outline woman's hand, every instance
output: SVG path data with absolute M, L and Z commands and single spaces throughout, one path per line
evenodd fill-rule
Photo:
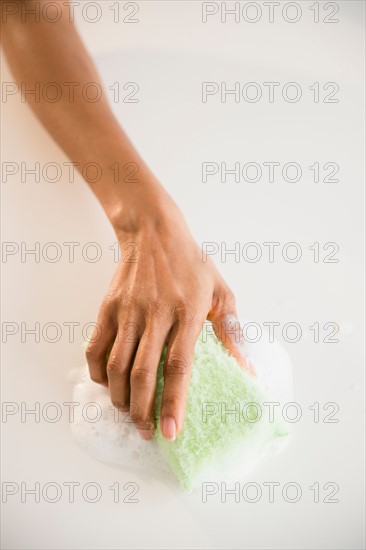
M 97 327 L 86 352 L 91 378 L 96 382 L 108 385 L 112 403 L 122 411 L 129 412 L 141 436 L 145 439 L 151 439 L 154 430 L 153 415 L 157 371 L 163 348 L 168 344 L 164 368 L 164 386 L 161 415 L 161 427 L 163 435 L 168 439 L 174 440 L 184 422 L 185 402 L 189 384 L 195 345 L 204 321 L 208 318 L 213 322 L 216 334 L 230 351 L 246 366 L 238 350 L 238 339 L 232 329 L 232 320 L 236 318 L 235 300 L 232 293 L 224 282 L 211 261 L 203 261 L 202 253 L 190 234 L 182 215 L 171 199 L 166 194 L 158 207 L 152 207 L 152 201 L 133 200 L 133 204 L 140 204 L 139 210 L 145 212 L 139 221 L 136 216 L 132 224 L 130 213 L 128 226 L 139 225 L 138 229 L 123 234 L 119 244 L 133 243 L 127 262 L 122 258 L 100 310 Z M 231 322 L 230 335 L 225 329 L 225 320 Z
M 105 92 L 96 103 L 88 101 L 82 91 L 87 83 L 101 84 L 98 74 L 70 19 L 65 2 L 56 0 L 61 18 L 54 22 L 43 18 L 35 25 L 32 18 L 23 21 L 22 8 L 39 9 L 40 3 L 33 0 L 17 1 L 14 14 L 1 24 L 3 44 L 16 79 L 30 90 L 38 86 L 42 90 L 51 82 L 63 90 L 65 83 L 76 83 L 71 100 L 67 92 L 55 103 L 28 93 L 24 99 L 85 179 L 103 207 L 115 230 L 121 246 L 131 241 L 138 246 L 137 263 L 128 263 L 122 259 L 100 311 L 97 329 L 87 350 L 87 358 L 92 379 L 108 385 L 113 403 L 124 410 L 130 409 L 131 416 L 144 439 L 151 437 L 153 429 L 153 408 L 157 368 L 164 345 L 169 342 L 164 369 L 165 380 L 161 414 L 163 435 L 172 440 L 182 427 L 195 343 L 205 318 L 212 321 L 216 334 L 230 351 L 249 370 L 240 353 L 240 339 L 233 295 L 210 261 L 203 261 L 201 253 L 191 236 L 181 214 L 169 196 L 156 180 L 125 134 L 110 107 Z M 139 178 L 131 185 L 130 180 L 115 178 L 114 168 L 117 162 L 123 168 L 137 166 Z M 99 167 L 101 178 L 84 170 L 89 164 Z M 134 342 L 129 341 L 131 325 L 134 329 Z

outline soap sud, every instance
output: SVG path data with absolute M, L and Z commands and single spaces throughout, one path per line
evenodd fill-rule
M 141 439 L 128 416 L 116 411 L 110 401 L 108 389 L 91 381 L 87 367 L 71 371 L 70 379 L 76 382 L 73 393 L 73 401 L 81 404 L 75 408 L 74 420 L 70 425 L 74 439 L 82 450 L 97 460 L 123 469 L 147 474 L 151 478 L 158 478 L 170 484 L 174 481 L 174 477 L 154 440 L 146 441 Z M 255 343 L 245 342 L 245 356 L 255 368 L 257 380 L 268 397 L 268 401 L 280 403 L 280 406 L 275 408 L 275 415 L 279 414 L 283 405 L 293 401 L 293 388 L 291 363 L 287 353 L 277 340 L 271 343 L 267 335 Z M 252 471 L 260 460 L 266 456 L 281 451 L 289 437 L 280 437 L 268 444 L 266 440 L 266 430 L 253 430 L 253 436 L 247 437 L 220 465 L 220 471 L 206 469 L 201 478 L 196 480 L 195 486 L 202 481 L 238 481 Z M 101 418 L 93 424 L 83 413 L 83 407 L 90 403 L 98 403 Z M 268 415 L 268 406 L 261 412 Z M 287 432 L 291 424 L 286 424 Z M 242 349 L 243 343 L 239 343 Z
M 103 462 L 124 467 L 131 470 L 156 472 L 166 477 L 173 478 L 169 468 L 154 441 L 148 441 L 142 440 L 127 414 L 115 410 L 111 403 L 108 389 L 90 380 L 88 368 L 84 367 L 79 373 L 79 381 L 74 388 L 73 397 L 74 402 L 80 403 L 80 406 L 76 407 L 73 421 L 70 425 L 74 439 L 84 452 L 96 459 Z M 89 420 L 83 411 L 88 403 L 97 403 L 100 414 L 100 419 L 94 423 Z

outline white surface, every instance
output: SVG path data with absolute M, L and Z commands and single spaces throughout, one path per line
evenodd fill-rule
M 241 315 L 257 321 L 298 322 L 303 328 L 304 335 L 297 344 L 284 343 L 294 365 L 295 398 L 304 411 L 286 452 L 257 470 L 253 482 L 299 483 L 303 497 L 296 503 L 287 503 L 278 492 L 274 503 L 269 503 L 267 491 L 257 503 L 235 502 L 232 496 L 223 504 L 218 493 L 203 503 L 200 495 L 185 495 L 160 483 L 105 466 L 84 455 L 70 439 L 66 406 L 58 423 L 22 421 L 17 414 L 2 424 L 2 480 L 18 483 L 97 482 L 104 493 L 97 504 L 85 503 L 77 490 L 74 504 L 68 503 L 66 489 L 58 504 L 22 502 L 17 494 L 2 506 L 3 547 L 11 549 L 194 548 L 330 548 L 363 548 L 363 341 L 362 278 L 363 254 L 363 85 L 364 2 L 341 2 L 340 24 L 313 24 L 306 8 L 303 19 L 292 26 L 280 20 L 273 23 L 201 24 L 201 2 L 152 2 L 140 3 L 140 24 L 115 26 L 107 16 L 94 26 L 81 21 L 82 34 L 96 57 L 107 86 L 116 81 L 136 81 L 140 87 L 139 104 L 115 104 L 115 110 L 140 151 L 181 206 L 198 241 L 236 242 L 299 242 L 304 256 L 296 265 L 281 260 L 253 263 L 215 260 L 237 297 Z M 58 322 L 64 329 L 59 343 L 21 341 L 19 335 L 10 338 L 2 353 L 2 400 L 31 405 L 71 401 L 72 387 L 66 376 L 71 367 L 84 364 L 81 327 L 94 320 L 115 266 L 109 246 L 116 240 L 99 207 L 83 182 L 34 183 L 13 178 L 2 186 L 2 240 L 27 243 L 29 247 L 36 242 L 98 242 L 104 251 L 100 263 L 86 263 L 78 253 L 73 264 L 64 255 L 59 263 L 21 261 L 18 254 L 3 264 L 2 321 L 28 324 Z M 222 81 L 235 82 L 298 81 L 305 89 L 315 81 L 340 83 L 339 104 L 312 103 L 310 91 L 300 103 L 201 103 L 201 81 Z M 61 162 L 66 160 L 18 97 L 2 105 L 2 162 Z M 298 161 L 306 174 L 299 182 L 222 183 L 201 181 L 201 162 Z M 340 183 L 313 183 L 308 165 L 336 161 L 340 166 Z M 314 242 L 340 244 L 339 263 L 314 263 L 309 248 Z M 334 322 L 340 325 L 339 344 L 314 343 L 310 325 Z M 110 487 L 114 482 L 139 484 L 138 503 L 114 503 Z M 338 503 L 315 503 L 310 487 L 316 482 L 339 484 Z M 338 423 L 314 423 L 311 404 L 320 402 L 322 419 L 330 411 L 321 408 L 331 401 L 339 405 Z M 65 322 L 78 322 L 74 342 L 69 344 Z M 12 80 L 5 66 L 3 80 Z M 321 498 L 331 492 L 321 489 Z

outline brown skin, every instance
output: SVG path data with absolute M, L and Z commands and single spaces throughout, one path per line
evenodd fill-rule
M 105 96 L 95 103 L 86 101 L 81 92 L 84 84 L 101 81 L 73 25 L 69 20 L 63 1 L 58 2 L 64 16 L 55 24 L 41 18 L 39 23 L 31 17 L 21 20 L 21 5 L 32 6 L 34 0 L 13 0 L 17 14 L 8 16 L 2 27 L 2 44 L 16 80 L 31 89 L 39 81 L 42 90 L 46 83 L 57 82 L 63 90 L 65 81 L 81 83 L 74 88 L 74 102 L 66 92 L 55 104 L 41 99 L 38 103 L 29 95 L 26 100 L 44 126 L 70 159 L 82 166 L 89 162 L 97 162 L 102 168 L 103 177 L 96 183 L 87 182 L 100 202 L 112 224 L 121 247 L 131 242 L 136 244 L 135 262 L 121 260 L 99 312 L 98 327 L 86 351 L 91 378 L 96 382 L 108 385 L 113 404 L 125 411 L 129 411 L 143 439 L 150 439 L 154 431 L 153 412 L 157 368 L 164 345 L 168 344 L 164 370 L 165 383 L 162 402 L 161 423 L 164 436 L 172 440 L 182 428 L 195 344 L 205 319 L 213 321 L 216 334 L 245 369 L 250 370 L 235 346 L 234 335 L 225 332 L 225 318 L 237 315 L 234 296 L 211 261 L 203 262 L 201 252 L 191 235 L 181 212 L 138 154 L 113 115 Z M 109 167 L 117 161 L 123 166 L 129 162 L 139 166 L 136 183 L 123 182 L 123 177 L 116 183 Z

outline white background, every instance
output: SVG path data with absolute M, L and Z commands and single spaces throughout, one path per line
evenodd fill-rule
M 2 480 L 18 483 L 77 482 L 98 482 L 104 494 L 97 504 L 86 503 L 76 489 L 75 504 L 68 503 L 66 487 L 59 503 L 21 501 L 19 492 L 2 505 L 4 549 L 146 548 L 333 548 L 363 548 L 363 297 L 362 278 L 363 260 L 364 2 L 339 2 L 338 23 L 324 24 L 325 2 L 320 3 L 320 23 L 314 23 L 313 2 L 298 2 L 303 11 L 298 23 L 286 23 L 278 9 L 273 23 L 268 22 L 268 10 L 260 1 L 262 16 L 258 23 L 220 21 L 220 13 L 202 24 L 201 2 L 139 2 L 138 24 L 114 23 L 110 2 L 98 2 L 104 11 L 100 21 L 93 24 L 82 19 L 81 9 L 75 9 L 81 33 L 100 70 L 107 90 L 115 82 L 137 82 L 139 103 L 114 103 L 116 114 L 146 160 L 181 207 L 198 242 L 238 243 L 258 242 L 264 253 L 258 263 L 213 257 L 237 297 L 240 316 L 259 322 L 281 322 L 278 335 L 293 360 L 296 400 L 304 410 L 286 453 L 262 464 L 248 481 L 281 483 L 273 504 L 264 488 L 258 503 L 234 502 L 233 495 L 223 504 L 218 493 L 203 504 L 200 491 L 188 496 L 176 488 L 98 463 L 83 454 L 71 440 L 66 411 L 59 423 L 35 422 L 30 415 L 23 424 L 18 413 L 2 423 Z M 29 175 L 23 183 L 19 174 L 2 183 L 2 240 L 19 244 L 59 242 L 64 254 L 58 263 L 36 262 L 31 255 L 24 264 L 19 253 L 2 262 L 2 322 L 16 322 L 20 331 L 9 338 L 2 351 L 2 401 L 28 404 L 71 401 L 72 389 L 68 372 L 84 363 L 81 327 L 94 320 L 115 267 L 110 247 L 116 240 L 98 203 L 78 176 L 73 184 L 64 177 L 56 183 L 37 182 Z M 17 95 L 2 104 L 2 161 L 32 164 L 67 160 Z M 228 181 L 223 184 L 217 175 L 202 183 L 201 164 L 206 161 L 221 163 L 299 162 L 304 173 L 296 184 L 279 177 L 270 184 L 265 172 L 258 183 Z M 201 86 L 203 81 L 259 83 L 264 95 L 258 103 L 221 101 L 218 94 L 201 103 Z M 29 336 L 22 343 L 20 323 L 30 326 L 55 322 L 63 328 L 60 340 L 54 344 Z M 115 481 L 139 483 L 138 503 L 114 503 L 110 487 Z M 336 162 L 340 168 L 337 183 L 314 182 L 310 164 Z M 317 264 L 309 246 L 334 242 L 339 245 L 338 263 L 324 263 L 324 250 Z M 326 402 L 338 404 L 337 423 L 315 423 L 309 406 L 319 401 L 322 421 Z M 79 251 L 92 240 L 102 246 L 103 256 L 97 264 L 85 261 Z M 302 87 L 302 98 L 294 104 L 282 99 L 282 84 L 295 81 Z M 280 490 L 288 481 L 300 484 L 303 497 L 296 503 L 285 502 Z M 296 343 L 286 342 L 281 335 L 281 326 L 296 321 L 302 328 L 302 338 Z M 297 263 L 285 262 L 280 251 L 287 242 L 298 242 L 303 255 Z M 324 103 L 322 86 L 328 82 L 339 83 L 338 103 Z M 329 321 L 339 324 L 338 343 L 325 343 L 323 325 Z M 327 481 L 339 484 L 338 503 L 323 503 Z M 64 242 L 80 242 L 74 263 L 69 263 Z M 269 102 L 264 82 L 280 82 L 273 104 Z M 280 242 L 273 264 L 268 261 L 267 241 Z M 309 85 L 320 82 L 321 102 L 315 103 Z M 78 322 L 73 343 L 69 342 L 66 322 Z M 308 487 L 319 482 L 321 503 L 314 503 L 314 494 Z M 321 324 L 320 343 L 314 343 L 313 323 Z M 13 80 L 3 59 L 2 80 Z

